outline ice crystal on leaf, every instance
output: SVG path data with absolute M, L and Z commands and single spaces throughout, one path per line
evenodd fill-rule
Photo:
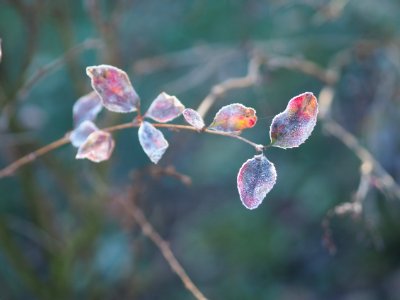
M 192 109 L 188 108 L 186 108 L 183 112 L 184 119 L 192 126 L 199 130 L 202 130 L 205 126 L 204 120 L 203 119 L 198 113 L 198 112 Z
M 93 132 L 89 135 L 84 143 L 79 147 L 78 152 L 76 156 L 77 159 L 88 159 L 94 162 L 99 162 L 104 161 L 109 159 L 113 151 L 115 143 L 110 133 L 98 130 Z
M 272 163 L 262 154 L 256 155 L 252 158 L 246 161 L 241 167 L 237 176 L 237 185 L 241 201 L 246 208 L 251 209 L 255 209 L 260 205 L 267 194 L 273 187 L 276 182 L 277 174 L 273 163 Z
M 109 110 L 114 112 L 125 113 L 136 111 L 140 105 L 139 97 L 133 87 L 127 75 L 124 71 L 109 65 L 101 65 L 97 66 L 91 66 L 86 68 L 86 73 L 91 79 L 92 87 L 102 99 L 102 104 Z
M 91 121 L 84 121 L 77 126 L 71 133 L 69 137 L 72 145 L 75 147 L 80 147 L 86 140 L 89 135 L 93 132 L 98 130 L 97 126 Z
M 149 108 L 145 115 L 145 116 L 154 120 L 158 122 L 162 122 L 163 123 L 168 122 L 180 116 L 185 108 L 183 104 L 174 96 L 171 96 L 164 92 L 162 92 L 152 103 Z
M 88 120 L 89 121 L 94 121 L 98 114 L 102 109 L 102 105 L 101 100 L 97 93 L 93 91 L 90 93 L 79 98 L 75 103 L 73 107 L 73 114 L 74 126 L 76 127 L 84 121 Z
M 251 128 L 256 124 L 257 120 L 256 112 L 254 108 L 247 107 L 239 103 L 235 103 L 223 107 L 218 111 L 212 123 L 208 128 L 213 130 L 233 133 L 240 134 L 242 130 L 246 129 Z
M 285 110 L 274 117 L 270 129 L 270 133 L 271 145 L 276 147 L 285 148 L 283 149 L 297 147 L 306 141 L 311 134 L 317 122 L 318 106 L 316 97 L 310 91 L 291 98 Z
M 162 132 L 156 128 L 149 122 L 143 121 L 139 128 L 138 133 L 139 141 L 144 151 L 153 163 L 157 164 L 165 152 L 169 145 Z

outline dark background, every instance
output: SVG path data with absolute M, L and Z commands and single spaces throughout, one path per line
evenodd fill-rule
M 127 186 L 140 187 L 140 197 L 136 201 L 154 226 L 166 240 L 197 286 L 211 299 L 400 299 L 400 199 L 379 190 L 373 177 L 359 217 L 338 216 L 331 219 L 332 238 L 337 250 L 334 256 L 324 244 L 324 233 L 321 224 L 330 209 L 353 198 L 360 179 L 360 160 L 342 142 L 326 133 L 319 121 L 309 141 L 297 149 L 268 149 L 265 154 L 275 164 L 278 174 L 277 184 L 257 210 L 249 211 L 241 204 L 236 187 L 236 175 L 242 163 L 255 154 L 253 148 L 236 140 L 217 136 L 163 130 L 171 145 L 160 163 L 163 167 L 173 165 L 178 171 L 191 177 L 192 185 L 186 186 L 174 178 L 152 176 L 151 164 L 138 144 L 136 128 L 115 133 L 116 148 L 110 160 L 100 164 L 74 160 L 76 149 L 68 145 L 18 170 L 14 176 L 0 180 L 0 299 L 188 299 L 192 297 L 169 267 L 157 248 L 142 234 L 134 221 L 118 208 L 118 198 L 123 197 Z M 400 88 L 400 2 L 395 0 L 221 1 L 98 1 L 99 11 L 93 7 L 93 1 L 0 0 L 0 34 L 4 56 L 0 64 L 0 165 L 5 166 L 21 156 L 61 137 L 72 128 L 72 107 L 77 98 L 90 91 L 90 82 L 85 73 L 85 66 L 106 63 L 127 70 L 145 109 L 162 90 L 177 96 L 186 106 L 196 108 L 214 85 L 228 78 L 246 75 L 249 58 L 255 51 L 265 57 L 294 57 L 311 61 L 326 69 L 346 52 L 335 88 L 332 117 L 356 137 L 398 182 L 400 175 Z M 304 91 L 313 91 L 317 96 L 325 84 L 318 79 L 295 70 L 264 66 L 257 86 L 228 93 L 218 100 L 206 117 L 208 123 L 221 105 L 238 102 L 256 108 L 259 119 L 257 125 L 242 135 L 259 143 L 267 144 L 269 125 L 274 115 L 283 110 L 290 98 Z M 60 57 L 62 62 L 23 93 L 23 88 L 34 73 Z M 97 125 L 104 127 L 131 120 L 132 116 L 102 112 Z M 83 49 L 77 45 L 94 38 L 92 45 L 104 45 Z

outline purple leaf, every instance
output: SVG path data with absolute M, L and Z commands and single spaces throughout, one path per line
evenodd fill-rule
M 113 151 L 115 144 L 113 139 L 110 133 L 98 130 L 91 133 L 83 144 L 79 148 L 75 159 L 88 159 L 94 162 L 99 162 L 104 161 L 109 159 Z
M 276 147 L 285 148 L 283 149 L 297 147 L 306 141 L 311 134 L 317 122 L 318 106 L 316 97 L 310 92 L 306 92 L 292 98 L 289 102 L 285 110 L 274 117 L 270 127 L 270 133 L 271 145 Z
M 0 63 L 2 60 L 2 41 L 0 37 Z
M 199 130 L 202 130 L 205 126 L 205 124 L 203 118 L 199 115 L 197 111 L 196 111 L 192 109 L 188 108 L 183 111 L 183 115 L 186 121 L 192 126 Z
M 143 121 L 139 128 L 138 133 L 139 141 L 144 151 L 153 163 L 157 164 L 165 152 L 169 145 L 167 141 L 164 137 L 161 131 L 157 129 L 151 124 L 149 122 Z
M 125 113 L 136 111 L 140 104 L 140 100 L 129 79 L 125 72 L 115 67 L 108 65 L 101 65 L 97 66 L 86 67 L 86 74 L 91 78 L 91 83 L 93 88 L 102 99 L 102 104 L 109 110 L 114 112 Z
M 217 113 L 212 124 L 208 128 L 213 130 L 220 131 L 229 132 L 233 133 L 240 134 L 242 130 L 253 127 L 257 121 L 256 112 L 253 108 L 247 107 L 239 103 L 235 103 L 222 107 Z
M 101 99 L 96 92 L 92 92 L 79 98 L 75 103 L 73 107 L 73 112 L 74 126 L 76 127 L 84 121 L 86 120 L 91 121 L 95 120 L 98 114 L 102 109 Z
M 262 154 L 256 155 L 251 159 L 247 160 L 240 169 L 237 178 L 237 186 L 241 200 L 244 206 L 249 209 L 255 209 L 260 205 L 267 194 L 273 187 L 276 182 L 277 174 L 273 163 L 272 163 Z
M 185 108 L 183 104 L 174 96 L 171 96 L 164 92 L 160 93 L 154 101 L 153 101 L 145 115 L 145 116 L 154 120 L 158 122 L 162 122 L 163 123 L 168 122 L 176 118 L 181 115 L 181 114 Z
M 69 137 L 72 145 L 75 147 L 80 147 L 86 140 L 91 133 L 98 130 L 96 126 L 92 121 L 88 121 L 86 120 L 79 124 L 71 133 Z

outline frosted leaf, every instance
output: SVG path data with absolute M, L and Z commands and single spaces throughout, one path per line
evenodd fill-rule
M 205 126 L 204 120 L 203 119 L 198 113 L 198 112 L 192 109 L 188 108 L 186 108 L 182 113 L 185 119 L 188 123 L 194 127 L 199 130 L 202 130 Z
M 94 162 L 99 162 L 104 161 L 109 159 L 113 151 L 115 144 L 113 139 L 110 133 L 98 130 L 91 133 L 83 144 L 79 148 L 75 159 L 88 159 Z
M 317 122 L 318 106 L 316 97 L 310 91 L 291 98 L 285 110 L 274 117 L 270 127 L 270 133 L 271 145 L 276 147 L 285 148 L 283 149 L 297 147 L 306 141 L 311 134 Z
M 86 120 L 79 124 L 77 128 L 74 129 L 71 133 L 69 137 L 72 145 L 75 147 L 80 147 L 86 140 L 91 133 L 98 130 L 98 129 L 95 124 L 91 121 Z
M 222 107 L 217 113 L 212 123 L 208 128 L 213 130 L 220 131 L 229 132 L 233 133 L 240 134 L 242 130 L 253 127 L 257 121 L 256 112 L 253 108 L 247 107 L 239 103 L 235 103 Z
M 272 163 L 262 154 L 256 155 L 251 159 L 247 160 L 240 169 L 237 178 L 237 185 L 241 201 L 246 208 L 251 209 L 255 209 L 260 205 L 267 194 L 273 187 L 276 182 L 277 174 L 273 163 Z
M 140 100 L 127 75 L 124 71 L 109 65 L 101 65 L 97 66 L 91 66 L 86 68 L 86 73 L 91 79 L 91 83 L 93 88 L 102 99 L 102 104 L 109 110 L 114 112 L 125 113 L 136 111 L 140 104 Z
M 143 121 L 139 128 L 138 133 L 139 141 L 144 151 L 153 163 L 157 164 L 165 152 L 169 145 L 162 132 L 154 127 L 150 122 Z
M 154 120 L 158 122 L 168 122 L 176 118 L 181 115 L 181 114 L 185 108 L 183 104 L 174 96 L 171 96 L 164 92 L 160 93 L 154 101 L 153 101 L 145 115 L 145 116 Z
M 79 98 L 75 103 L 73 107 L 73 114 L 74 126 L 76 127 L 85 120 L 94 121 L 98 114 L 102 109 L 101 99 L 94 91 L 90 93 Z

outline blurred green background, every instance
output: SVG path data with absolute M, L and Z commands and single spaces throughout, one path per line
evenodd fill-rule
M 193 184 L 187 187 L 174 178 L 151 176 L 150 163 L 137 142 L 137 129 L 116 132 L 116 148 L 110 160 L 100 164 L 74 160 L 76 149 L 68 145 L 18 170 L 14 176 L 0 180 L 0 299 L 191 299 L 191 295 L 171 270 L 157 248 L 143 235 L 137 225 L 118 206 L 117 198 L 123 196 L 127 186 L 140 187 L 140 197 L 137 201 L 154 226 L 166 240 L 197 286 L 211 299 L 344 299 L 349 300 L 400 299 L 400 201 L 376 189 L 372 179 L 359 219 L 346 216 L 331 219 L 332 238 L 338 250 L 334 256 L 324 247 L 321 223 L 332 207 L 352 200 L 360 179 L 359 159 L 337 139 L 326 134 L 319 123 L 308 141 L 298 149 L 270 149 L 265 153 L 277 168 L 279 180 L 262 205 L 255 211 L 246 210 L 241 203 L 236 189 L 236 175 L 242 163 L 254 155 L 254 149 L 236 140 L 223 137 L 163 130 L 171 145 L 159 165 L 170 166 L 191 177 Z M 266 57 L 293 57 L 310 60 L 325 69 L 346 50 L 349 58 L 343 62 L 332 108 L 332 117 L 358 138 L 396 180 L 400 181 L 400 2 L 396 0 L 219 1 L 174 1 L 134 0 L 130 1 L 4 0 L 0 2 L 0 34 L 3 56 L 0 66 L 0 165 L 5 166 L 21 156 L 61 137 L 72 128 L 72 107 L 77 98 L 90 91 L 90 83 L 85 73 L 85 66 L 105 63 L 117 66 L 127 71 L 146 108 L 161 91 L 177 96 L 187 107 L 196 108 L 214 85 L 228 78 L 246 75 L 249 58 L 254 51 Z M 263 66 L 257 86 L 229 92 L 217 101 L 206 117 L 208 123 L 222 105 L 237 102 L 256 108 L 259 119 L 256 127 L 242 134 L 259 143 L 268 143 L 268 129 L 273 116 L 283 110 L 291 97 L 305 91 L 320 92 L 325 83 L 298 71 Z M 102 112 L 97 125 L 104 127 L 131 120 L 132 116 Z M 55 68 L 29 86 L 32 75 L 55 61 Z

